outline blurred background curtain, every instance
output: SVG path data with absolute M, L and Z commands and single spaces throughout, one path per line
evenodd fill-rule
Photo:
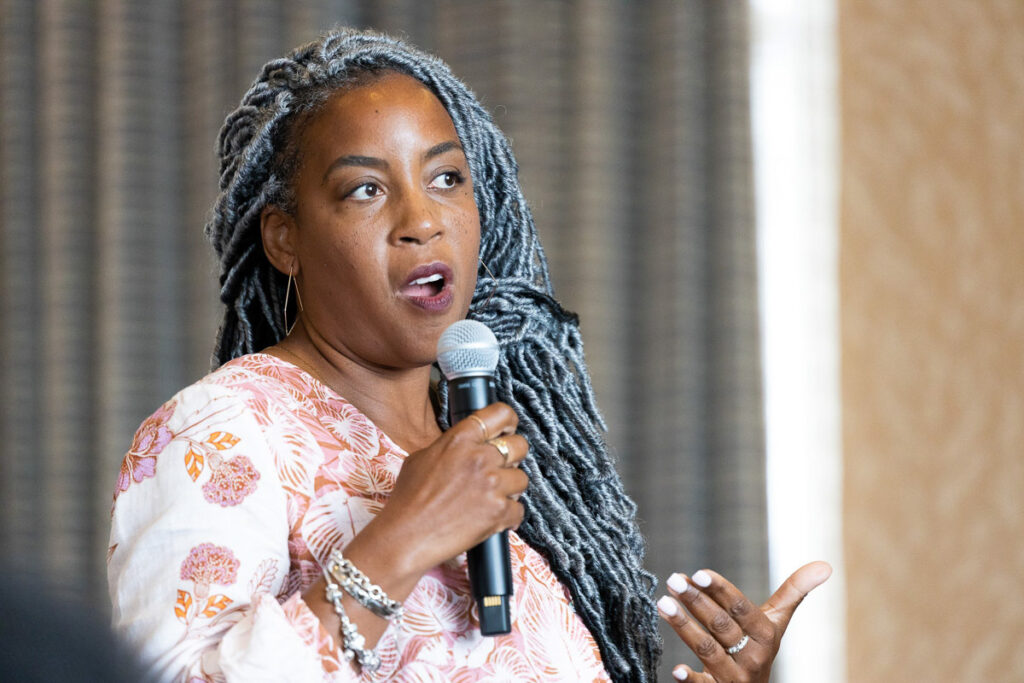
M 339 23 L 398 33 L 443 58 L 470 84 L 513 142 L 525 191 L 548 251 L 558 297 L 580 315 L 588 358 L 615 452 L 649 540 L 648 565 L 662 582 L 671 571 L 715 567 L 759 600 L 768 596 L 762 416 L 748 86 L 748 9 L 746 3 L 685 0 L 502 1 L 215 0 L 143 3 L 132 0 L 0 0 L 0 298 L 3 316 L 0 343 L 0 552 L 6 561 L 106 609 L 105 561 L 111 496 L 120 461 L 138 424 L 174 392 L 207 372 L 220 313 L 214 260 L 201 231 L 216 190 L 215 135 L 263 62 Z M 666 660 L 684 659 L 676 637 L 666 632 Z

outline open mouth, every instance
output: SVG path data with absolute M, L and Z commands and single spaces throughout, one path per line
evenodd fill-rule
M 446 309 L 453 302 L 453 273 L 447 265 L 439 262 L 418 267 L 411 272 L 406 283 L 400 290 L 401 295 L 413 304 L 421 308 L 432 311 L 438 311 Z
M 403 293 L 414 298 L 434 297 L 441 293 L 445 286 L 446 282 L 444 276 L 440 273 L 435 273 L 425 277 L 418 278 L 408 283 L 403 289 Z

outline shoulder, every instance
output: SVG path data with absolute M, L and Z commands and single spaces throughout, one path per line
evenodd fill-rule
M 224 364 L 194 384 L 182 390 L 179 394 L 195 393 L 199 394 L 208 393 L 231 394 L 243 400 L 256 401 L 286 401 L 290 398 L 304 393 L 308 390 L 303 379 L 303 373 L 295 367 L 269 354 L 256 353 L 238 357 Z
M 184 466 L 183 474 L 194 483 L 209 465 L 231 458 L 241 450 L 235 447 L 243 444 L 246 458 L 235 462 L 236 467 L 251 460 L 261 467 L 269 455 L 266 426 L 274 421 L 275 413 L 287 412 L 290 388 L 285 378 L 274 377 L 271 357 L 255 354 L 233 360 L 178 392 L 144 420 L 137 430 L 121 466 L 114 497 L 166 470 L 165 462 L 170 458 Z
M 244 413 L 257 419 L 270 403 L 290 403 L 302 392 L 301 379 L 289 370 L 290 366 L 266 354 L 250 354 L 229 361 L 199 380 L 177 392 L 142 423 L 140 431 L 153 423 L 177 424 L 197 417 L 222 421 L 226 419 L 239 419 Z

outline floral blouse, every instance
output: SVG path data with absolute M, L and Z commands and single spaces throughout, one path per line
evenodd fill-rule
M 344 548 L 384 505 L 407 454 L 342 397 L 295 365 L 263 353 L 237 358 L 172 398 L 141 425 L 122 464 L 114 495 L 108 569 L 114 624 L 162 681 L 586 681 L 609 680 L 592 636 L 572 608 L 569 594 L 545 560 L 513 532 L 509 533 L 514 585 L 511 634 L 484 638 L 478 631 L 477 609 L 471 597 L 464 554 L 425 573 L 405 602 L 406 614 L 401 626 L 389 625 L 377 646 L 383 664 L 375 674 L 360 674 L 344 660 L 327 631 L 302 600 L 301 593 L 321 575 L 320 565 L 334 548 Z

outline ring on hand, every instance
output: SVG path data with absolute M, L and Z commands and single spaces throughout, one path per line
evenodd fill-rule
M 483 433 L 483 438 L 485 442 L 489 440 L 489 435 L 487 427 L 484 422 L 480 418 L 475 415 L 469 415 L 468 419 L 474 420 L 478 424 L 481 429 Z
M 740 641 L 725 650 L 730 655 L 734 655 L 738 653 L 745 648 L 749 641 L 749 635 L 744 634 Z
M 495 447 L 503 457 L 503 465 L 507 467 L 509 462 L 510 452 L 506 440 L 501 437 L 497 437 L 487 442 Z

